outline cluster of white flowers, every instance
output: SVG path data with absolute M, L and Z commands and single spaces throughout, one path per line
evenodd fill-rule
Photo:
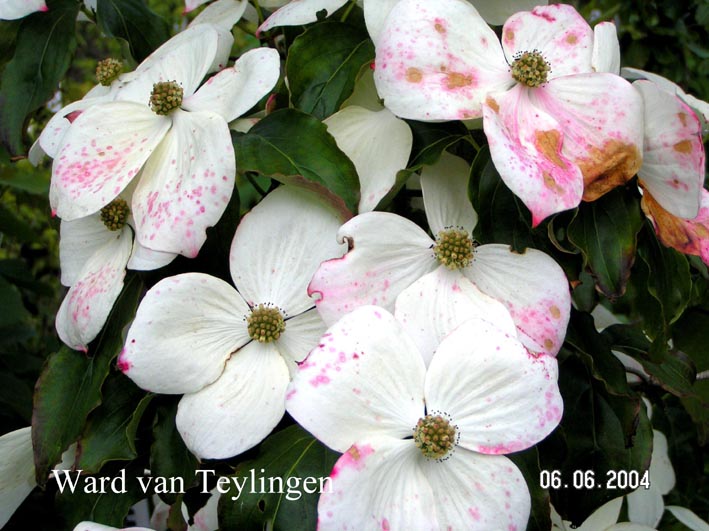
M 630 83 L 619 75 L 619 50 L 614 25 L 605 22 L 594 29 L 569 5 L 534 2 L 468 2 L 464 0 L 365 0 L 365 21 L 377 48 L 373 79 L 384 106 L 364 88 L 324 123 L 354 164 L 362 182 L 359 214 L 346 221 L 312 192 L 285 184 L 271 192 L 240 221 L 231 246 L 230 268 L 233 284 L 196 272 L 162 279 L 144 295 L 117 363 L 119 369 L 144 390 L 182 395 L 175 423 L 186 445 L 198 458 L 219 459 L 238 455 L 260 443 L 287 413 L 328 447 L 343 453 L 331 473 L 333 489 L 319 499 L 319 529 L 488 529 L 524 530 L 530 514 L 530 494 L 520 470 L 504 455 L 529 448 L 545 438 L 559 423 L 563 412 L 556 357 L 563 343 L 571 307 L 568 280 L 554 259 L 533 248 L 520 254 L 501 244 L 476 245 L 472 234 L 478 218 L 467 196 L 469 163 L 446 152 L 419 176 L 430 234 L 405 217 L 373 210 L 393 186 L 411 153 L 412 135 L 403 118 L 431 121 L 481 119 L 494 164 L 506 184 L 530 209 L 534 226 L 552 214 L 595 199 L 638 174 L 645 208 L 663 242 L 709 261 L 709 194 L 703 189 L 704 161 L 700 121 L 688 103 L 653 80 Z M 219 0 L 188 28 L 163 45 L 129 74 L 108 63 L 102 85 L 56 114 L 40 138 L 41 147 L 52 159 L 51 206 L 61 221 L 62 282 L 70 287 L 55 321 L 62 341 L 84 351 L 102 328 L 122 288 L 126 269 L 158 269 L 180 255 L 195 257 L 230 200 L 237 168 L 228 125 L 272 91 L 281 74 L 278 52 L 265 46 L 248 52 L 229 67 L 230 26 L 246 12 L 247 1 Z M 314 22 L 319 11 L 335 12 L 346 0 L 260 1 L 261 7 L 278 8 L 258 30 Z M 0 18 L 16 18 L 47 7 L 43 2 L 5 2 L 0 7 Z M 504 22 L 500 40 L 488 24 Z M 77 530 L 109 529 L 85 522 Z M 186 12 L 204 3 L 187 1 Z

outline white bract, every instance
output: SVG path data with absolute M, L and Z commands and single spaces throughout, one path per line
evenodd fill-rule
M 331 472 L 332 488 L 321 495 L 318 507 L 319 530 L 370 529 L 415 530 L 466 529 L 525 529 L 531 503 L 525 480 L 515 465 L 502 455 L 527 448 L 546 437 L 560 422 L 563 404 L 557 386 L 558 367 L 553 356 L 532 356 L 516 338 L 511 322 L 505 331 L 481 319 L 467 320 L 442 340 L 427 370 L 416 343 L 394 317 L 383 308 L 365 305 L 346 315 L 328 330 L 295 375 L 288 394 L 287 411 L 304 427 L 331 448 L 343 454 Z
M 656 531 L 655 529 L 639 524 L 629 522 L 617 523 L 622 505 L 623 497 L 621 496 L 606 503 L 595 511 L 578 527 L 573 527 L 570 522 L 563 520 L 552 506 L 551 518 L 552 522 L 552 531 Z
M 45 0 L 0 0 L 0 20 L 13 20 L 21 18 L 38 11 L 47 11 L 48 9 Z
M 31 427 L 26 427 L 0 436 L 0 529 L 4 526 L 16 510 L 36 485 L 34 460 L 31 437 Z
M 222 32 L 209 24 L 199 24 L 184 31 L 182 37 L 164 45 L 141 65 L 148 74 L 133 80 L 121 93 L 122 100 L 92 105 L 78 116 L 63 137 L 54 162 L 49 202 L 60 218 L 74 220 L 96 212 L 116 198 L 134 178 L 138 178 L 131 205 L 138 241 L 149 249 L 195 257 L 206 238 L 206 228 L 215 224 L 225 209 L 233 190 L 235 170 L 234 152 L 227 124 L 258 102 L 275 84 L 279 76 L 280 64 L 278 53 L 273 49 L 259 48 L 243 54 L 233 67 L 222 70 L 196 90 L 204 76 L 216 62 L 223 64 Z
M 335 234 L 341 221 L 336 213 L 328 208 L 310 192 L 282 186 L 264 198 L 239 224 L 231 247 L 230 268 L 236 290 L 222 280 L 200 273 L 189 273 L 163 279 L 146 294 L 139 307 L 118 363 L 120 369 L 142 388 L 159 393 L 183 393 L 176 419 L 178 429 L 189 449 L 201 458 L 225 458 L 238 454 L 259 443 L 279 422 L 285 409 L 285 394 L 291 371 L 316 343 L 325 328 L 306 291 L 308 281 L 320 261 L 340 255 L 345 250 L 335 241 Z
M 566 277 L 554 260 L 538 250 L 528 248 L 523 254 L 513 253 L 507 245 L 493 244 L 474 246 L 472 232 L 478 218 L 467 198 L 468 164 L 461 159 L 445 153 L 436 165 L 424 168 L 421 178 L 426 214 L 435 240 L 413 222 L 391 213 L 373 212 L 358 215 L 341 227 L 338 233 L 339 241 L 349 241 L 350 250 L 343 258 L 327 261 L 318 268 L 308 289 L 310 293 L 319 295 L 318 309 L 326 323 L 331 324 L 348 312 L 361 305 L 374 304 L 392 310 L 397 295 L 427 273 L 436 272 L 431 282 L 442 283 L 441 289 L 447 292 L 466 289 L 443 273 L 448 268 L 458 278 L 471 282 L 475 291 L 502 303 L 512 316 L 521 341 L 533 352 L 555 355 L 561 346 L 570 314 L 570 296 Z
M 371 72 L 367 70 L 357 82 L 352 97 L 343 104 L 341 110 L 330 116 L 323 121 L 339 147 L 354 163 L 360 182 L 361 196 L 358 209 L 359 213 L 373 211 L 378 203 L 395 185 L 398 171 L 406 167 L 413 143 L 413 135 L 408 125 L 379 103 Z
M 171 262 L 177 255 L 173 253 L 163 253 L 145 248 L 134 238 L 133 223 L 128 206 L 130 195 L 125 193 L 97 213 L 72 221 L 62 221 L 60 227 L 60 241 L 59 246 L 62 284 L 70 287 L 57 313 L 55 324 L 60 339 L 74 350 L 88 351 L 88 345 L 99 333 L 123 287 L 126 269 L 143 270 L 153 270 L 164 266 Z
M 433 4 L 424 0 L 400 0 L 387 17 L 377 45 L 375 81 L 386 106 L 400 117 L 429 121 L 482 118 L 494 165 L 505 183 L 530 208 L 534 226 L 551 214 L 577 206 L 581 200 L 592 200 L 632 177 L 640 166 L 642 146 L 642 102 L 629 83 L 616 75 L 598 72 L 594 62 L 611 63 L 604 50 L 594 48 L 594 32 L 572 6 L 560 4 L 542 6 L 510 16 L 502 30 L 502 42 L 466 0 L 441 0 Z

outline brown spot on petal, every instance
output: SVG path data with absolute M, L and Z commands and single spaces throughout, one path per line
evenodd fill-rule
M 420 69 L 413 67 L 407 69 L 405 76 L 407 81 L 413 83 L 418 83 L 422 81 L 423 75 Z
M 685 154 L 690 154 L 693 150 L 691 141 L 688 140 L 684 140 L 674 144 L 673 149 L 678 152 Z
M 550 339 L 548 338 L 544 340 L 544 347 L 548 350 L 552 349 L 552 348 L 554 345 L 553 341 Z
M 561 313 L 559 308 L 556 306 L 554 305 L 550 307 L 550 312 L 553 318 L 558 319 L 561 317 Z
M 578 40 L 577 36 L 573 34 L 569 34 L 566 38 L 566 42 L 570 44 L 574 44 L 578 42 Z
M 434 25 L 434 29 L 439 33 L 445 33 L 446 30 L 445 29 L 443 25 L 439 23 L 437 23 Z
M 567 169 L 567 164 L 560 158 L 561 146 L 561 136 L 559 131 L 553 130 L 547 131 L 536 131 L 534 138 L 535 145 L 540 152 L 550 161 L 561 169 Z
M 355 446 L 351 446 L 347 451 L 347 453 L 351 456 L 352 460 L 357 461 L 361 458 L 361 455 L 358 448 Z
M 489 97 L 486 98 L 486 103 L 495 113 L 499 113 L 499 106 L 497 102 L 493 98 Z
M 446 86 L 448 89 L 452 89 L 464 87 L 473 84 L 473 80 L 472 76 L 463 74 L 458 72 L 453 72 L 446 75 Z
M 546 170 L 543 174 L 543 181 L 545 186 L 554 192 L 561 195 L 564 191 L 563 189 Z
M 583 201 L 592 201 L 618 186 L 624 184 L 636 174 L 642 163 L 642 156 L 637 146 L 617 140 L 609 140 L 600 148 L 594 147 L 589 150 L 587 159 L 578 160 L 578 165 L 583 175 L 584 181 L 584 188 Z
M 515 34 L 513 30 L 510 29 L 506 30 L 506 31 L 504 36 L 505 40 L 510 42 L 514 40 L 515 36 Z
M 686 127 L 687 125 L 687 114 L 683 112 L 681 112 L 677 114 L 677 116 L 680 121 L 682 125 L 682 126 Z
M 701 223 L 695 223 L 690 226 L 687 221 L 671 214 L 662 207 L 646 189 L 640 202 L 642 209 L 652 221 L 659 239 L 665 246 L 673 248 L 685 254 L 701 255 L 701 241 L 709 238 L 709 227 Z M 644 187 L 641 181 L 640 185 Z

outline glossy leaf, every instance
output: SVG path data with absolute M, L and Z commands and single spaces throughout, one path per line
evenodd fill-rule
M 362 66 L 372 61 L 374 57 L 374 47 L 366 32 L 352 26 L 336 22 L 329 21 L 313 26 L 295 39 L 289 51 L 286 69 L 291 97 L 295 107 L 320 119 L 324 119 L 338 110 L 340 106 L 352 93 L 357 76 Z
M 258 483 L 261 476 L 268 482 L 270 478 L 283 478 L 283 484 L 287 485 L 288 478 L 327 478 L 339 455 L 325 447 L 299 426 L 292 426 L 270 436 L 262 445 L 259 456 L 255 460 L 242 463 L 238 466 L 235 476 L 247 482 L 238 499 L 231 499 L 238 494 L 233 484 L 231 490 L 221 497 L 219 507 L 220 528 L 247 531 L 269 529 L 276 531 L 288 531 L 294 529 L 315 529 L 317 521 L 317 507 L 318 493 L 308 494 L 304 492 L 304 485 L 301 481 L 297 491 L 303 494 L 298 500 L 293 493 L 288 500 L 288 489 L 284 487 L 285 493 L 255 493 L 247 492 L 247 486 L 251 486 L 252 470 L 257 483 L 254 490 L 259 490 Z M 309 484 L 309 490 L 319 489 L 319 485 Z
M 48 3 L 50 9 L 43 13 L 35 13 L 25 18 L 18 30 L 15 53 L 11 61 L 6 65 L 0 85 L 0 137 L 11 152 L 17 154 L 23 152 L 23 126 L 26 116 L 53 96 L 61 79 L 67 71 L 76 46 L 75 23 L 80 4 L 74 0 L 55 0 Z
M 195 474 L 198 464 L 197 458 L 187 449 L 176 427 L 175 420 L 177 409 L 177 400 L 171 404 L 159 406 L 157 410 L 153 426 L 153 443 L 151 447 L 150 464 L 152 473 L 156 477 L 182 478 L 185 485 L 191 485 L 195 479 Z M 166 493 L 161 496 L 170 504 L 177 502 L 177 493 Z
M 431 165 L 437 162 L 442 152 L 460 141 L 469 135 L 468 130 L 459 122 L 453 122 L 431 123 L 406 120 L 413 133 L 413 144 L 408 169 L 412 171 L 420 169 L 424 165 Z
M 338 147 L 324 124 L 311 116 L 292 109 L 286 109 L 272 113 L 258 123 L 245 135 L 234 135 L 234 144 L 239 172 L 255 172 L 272 178 L 284 183 L 315 190 L 342 212 L 343 218 L 349 217 L 350 213 L 356 211 L 359 200 L 359 182 L 354 165 Z
M 625 291 L 631 268 L 635 259 L 638 233 L 642 227 L 643 218 L 637 199 L 623 188 L 617 188 L 592 203 L 581 203 L 577 215 L 568 227 L 568 239 L 581 250 L 586 265 L 595 279 L 597 289 L 607 297 L 613 299 L 622 295 Z
M 84 354 L 64 347 L 49 357 L 36 386 L 32 424 L 32 435 L 35 452 L 36 477 L 38 484 L 44 485 L 50 469 L 60 460 L 62 452 L 81 436 L 88 414 L 101 403 L 101 388 L 110 370 L 113 359 L 119 354 L 123 344 L 123 327 L 132 320 L 143 286 L 137 277 L 131 276 L 108 319 L 108 324 L 90 349 L 95 355 L 90 358 Z
M 131 54 L 139 63 L 170 37 L 168 24 L 159 16 L 148 8 L 144 0 L 97 0 L 97 21 L 100 27 L 107 35 L 123 39 L 128 42 Z
M 122 374 L 113 373 L 107 379 L 102 389 L 102 403 L 89 417 L 85 430 L 79 442 L 81 451 L 77 467 L 89 474 L 97 473 L 106 462 L 133 460 L 136 456 L 135 439 L 137 428 L 143 413 L 150 402 L 152 395 L 147 395 Z

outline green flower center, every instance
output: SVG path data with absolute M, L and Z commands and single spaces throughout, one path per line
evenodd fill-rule
M 511 66 L 511 73 L 514 79 L 520 83 L 529 87 L 538 87 L 547 82 L 548 76 L 551 70 L 549 63 L 544 58 L 540 52 L 535 50 L 530 52 L 522 52 L 515 55 L 515 59 Z
M 276 308 L 260 304 L 259 306 L 252 309 L 252 313 L 247 319 L 247 328 L 250 337 L 255 340 L 264 343 L 272 342 L 278 339 L 285 329 L 285 323 L 281 312 Z
M 451 425 L 449 420 L 439 415 L 428 415 L 420 419 L 414 429 L 413 439 L 416 445 L 425 457 L 432 459 L 443 459 L 452 451 L 456 443 L 456 427 Z
M 471 263 L 474 252 L 474 243 L 470 235 L 465 230 L 457 228 L 447 228 L 438 233 L 435 244 L 433 248 L 434 254 L 438 262 L 453 270 L 465 268 Z
M 123 67 L 122 61 L 112 58 L 108 58 L 97 63 L 96 72 L 96 78 L 99 83 L 104 86 L 109 86 L 119 75 L 122 71 Z
M 121 229 L 125 226 L 129 212 L 129 208 L 127 202 L 121 198 L 117 198 L 100 210 L 100 219 L 110 231 L 117 231 Z
M 154 83 L 150 98 L 150 107 L 157 115 L 167 115 L 182 104 L 183 96 L 183 88 L 175 81 L 167 81 Z

